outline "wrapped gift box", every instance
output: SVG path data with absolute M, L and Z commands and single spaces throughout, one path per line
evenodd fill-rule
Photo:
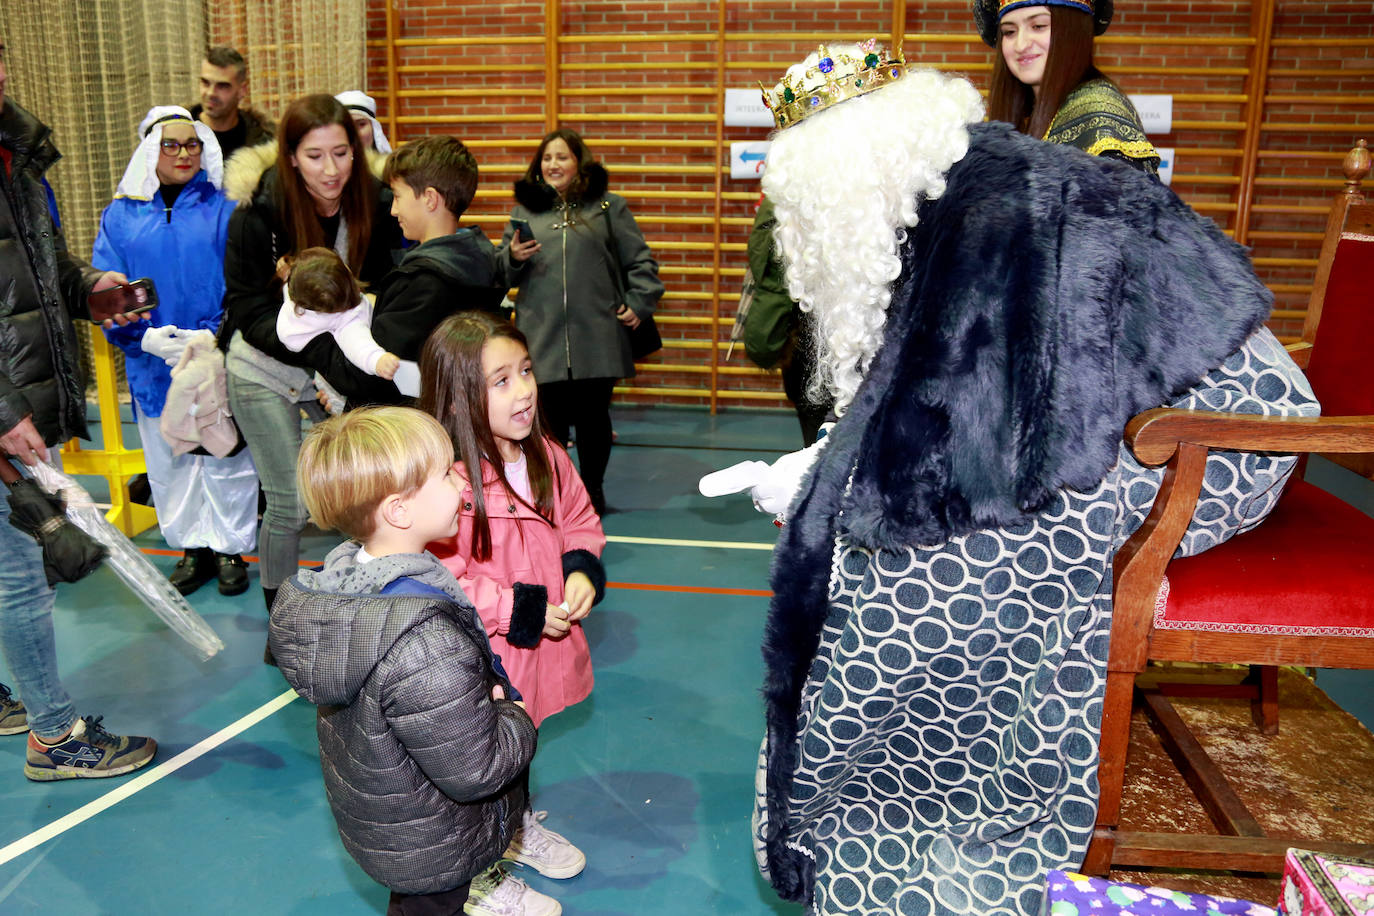
M 1286 858 L 1280 893 L 1280 911 L 1288 916 L 1310 916 L 1363 916 L 1374 913 L 1374 862 L 1289 848 Z
M 1052 869 L 1047 875 L 1046 890 L 1042 912 L 1046 916 L 1131 916 L 1135 914 L 1151 914 L 1155 916 L 1276 916 L 1277 910 L 1254 902 L 1129 884 Z

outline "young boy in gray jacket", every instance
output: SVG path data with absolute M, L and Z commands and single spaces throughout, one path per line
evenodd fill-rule
M 456 533 L 460 493 L 452 477 L 453 452 L 449 436 L 431 416 L 407 407 L 361 408 L 313 427 L 297 458 L 299 485 L 313 521 L 354 538 L 331 551 L 320 570 L 303 571 L 282 586 L 270 615 L 269 642 L 283 676 L 304 697 L 318 706 L 317 728 L 325 786 L 343 844 L 366 873 L 392 890 L 388 914 L 513 912 L 554 916 L 559 904 L 510 876 L 476 886 L 471 880 L 503 856 L 521 819 L 525 803 L 522 775 L 535 752 L 536 732 L 492 653 L 480 620 L 453 576 L 424 547 L 429 542 Z

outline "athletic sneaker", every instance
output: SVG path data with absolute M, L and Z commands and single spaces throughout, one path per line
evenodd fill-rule
M 22 702 L 13 698 L 9 689 L 5 684 L 0 684 L 0 735 L 7 735 L 16 734 L 28 731 L 28 725 L 26 709 Z
M 524 882 L 508 873 L 498 864 L 474 878 L 471 883 L 468 900 L 464 905 L 464 913 L 468 916 L 560 916 L 563 908 L 556 900 L 531 888 Z
M 522 827 L 518 828 L 503 858 L 532 867 L 543 876 L 558 879 L 568 878 L 579 874 L 586 865 L 585 855 L 563 836 L 542 826 L 542 822 L 547 816 L 547 811 L 534 812 L 526 809 Z
M 86 716 L 77 721 L 68 737 L 54 747 L 43 743 L 31 732 L 28 741 L 25 775 L 31 780 L 46 781 L 73 778 L 93 778 L 118 776 L 140 768 L 152 761 L 157 749 L 156 741 L 148 737 L 112 735 L 100 727 L 101 717 Z

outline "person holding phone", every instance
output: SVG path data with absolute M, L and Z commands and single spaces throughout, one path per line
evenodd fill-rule
M 527 337 L 546 417 L 558 441 L 566 443 L 575 427 L 579 470 L 597 513 L 605 514 L 604 478 L 612 442 L 610 403 L 615 380 L 635 375 L 629 335 L 623 331 L 651 315 L 664 291 L 653 256 L 624 200 L 608 190 L 608 176 L 577 132 L 564 127 L 543 137 L 523 177 L 513 185 L 517 203 L 504 233 L 502 249 L 509 252 L 510 282 L 519 288 L 515 302 L 516 324 Z
M 13 457 L 29 467 L 48 457 L 48 448 L 76 436 L 87 438 L 85 391 L 72 319 L 89 317 L 87 304 L 90 293 L 128 283 L 122 272 L 97 270 L 70 253 L 49 208 L 43 175 L 60 157 L 49 128 L 6 95 L 5 43 L 0 39 L 0 282 L 4 301 L 0 311 L 0 461 Z M 9 501 L 0 497 L 0 644 L 19 696 L 0 684 L 0 735 L 29 733 L 24 774 L 31 779 L 46 781 L 78 776 L 116 776 L 143 767 L 154 758 L 158 744 L 152 738 L 111 734 L 99 725 L 99 717 L 80 717 L 59 677 L 52 614 L 56 594 L 47 583 L 41 549 L 35 540 L 11 525 Z M 138 321 L 138 316 L 119 315 L 116 322 Z
M 988 97 L 988 120 L 1009 122 L 1020 132 L 1053 143 L 1072 145 L 1092 155 L 1116 159 L 1150 175 L 1157 175 L 1160 157 L 1147 137 L 1136 109 L 1118 86 L 1093 65 L 1094 36 L 1104 33 L 1113 17 L 1113 0 L 974 0 L 973 9 L 976 26 L 985 43 L 994 48 L 992 77 Z
M 376 284 L 391 268 L 402 241 L 398 225 L 391 215 L 391 192 L 366 169 L 365 151 L 348 110 L 330 95 L 316 94 L 293 100 L 282 116 L 274 143 L 241 150 L 226 178 L 226 194 L 241 204 L 231 217 L 224 264 L 225 318 L 218 337 L 226 347 L 230 405 L 255 461 L 266 502 L 260 537 L 260 576 L 269 610 L 279 585 L 297 570 L 300 535 L 308 520 L 297 489 L 295 462 L 302 438 L 302 411 L 321 419 L 309 354 L 290 351 L 277 336 L 277 318 L 283 300 L 277 260 L 315 246 L 335 249 L 361 284 Z
M 224 458 L 193 452 L 177 455 L 159 429 L 171 382 L 171 372 L 194 335 L 212 339 L 223 317 L 223 261 L 233 203 L 222 193 L 223 165 L 215 133 L 180 106 L 152 107 L 139 126 L 139 143 L 102 218 L 92 257 L 93 263 L 152 280 L 159 297 L 143 323 L 105 329 L 106 337 L 122 350 L 160 530 L 169 546 L 185 551 L 169 579 L 184 596 L 214 578 L 222 595 L 239 595 L 250 586 L 242 554 L 256 547 L 257 478 L 251 455 L 246 448 Z

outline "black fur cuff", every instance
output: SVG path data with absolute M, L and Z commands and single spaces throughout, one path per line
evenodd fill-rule
M 589 578 L 595 589 L 594 604 L 599 603 L 604 597 L 606 578 L 604 567 L 598 557 L 588 551 L 581 549 L 575 549 L 562 555 L 563 576 L 565 581 L 572 572 L 582 572 Z
M 507 640 L 513 646 L 524 648 L 536 647 L 542 635 L 547 613 L 548 597 L 547 589 L 541 585 L 530 585 L 518 582 L 514 584 L 514 595 L 511 619 Z

